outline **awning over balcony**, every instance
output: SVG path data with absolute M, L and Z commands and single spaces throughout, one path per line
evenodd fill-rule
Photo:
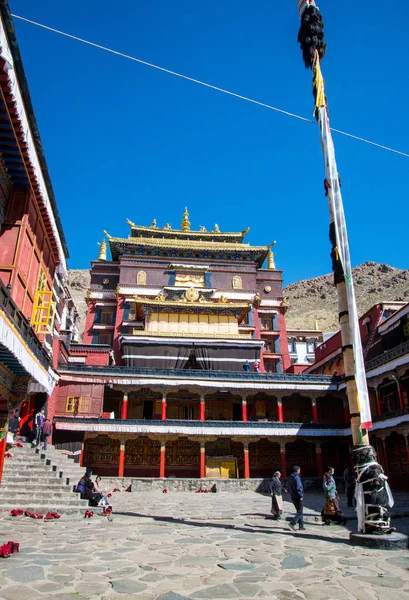
M 38 384 L 42 386 L 44 392 L 51 393 L 54 385 L 54 380 L 45 368 L 41 365 L 39 361 L 31 351 L 4 312 L 0 309 L 0 360 L 11 371 L 17 375 L 31 375 Z
M 196 421 L 183 421 L 171 420 L 161 421 L 131 420 L 125 421 L 113 419 L 111 420 L 82 418 L 56 417 L 54 421 L 56 429 L 67 431 L 78 431 L 97 434 L 121 434 L 130 433 L 144 435 L 152 434 L 163 435 L 185 435 L 237 437 L 275 437 L 304 436 L 313 437 L 346 437 L 351 435 L 351 430 L 346 427 L 296 423 L 260 422 L 248 423 L 240 422 L 208 421 L 204 422 Z
M 143 340 L 134 339 L 125 335 L 122 339 L 122 356 L 126 367 L 149 367 L 161 369 L 165 368 L 186 369 L 190 368 L 208 370 L 242 371 L 244 363 L 248 360 L 251 365 L 260 358 L 260 350 L 264 342 L 260 340 L 211 340 L 207 339 L 199 340 L 184 338 L 180 339 L 174 338 L 170 339 L 158 338 L 143 338 Z

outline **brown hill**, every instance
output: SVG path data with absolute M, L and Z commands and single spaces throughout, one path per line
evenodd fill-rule
M 90 287 L 90 270 L 69 270 L 67 278 L 65 282 L 79 311 L 80 319 L 79 327 L 80 335 L 80 340 L 82 340 L 85 324 L 87 308 L 85 296 Z
M 284 288 L 284 294 L 289 305 L 289 309 L 286 316 L 287 327 L 293 329 L 315 329 L 315 320 L 318 320 L 318 329 L 328 332 L 338 330 L 337 313 L 337 300 L 332 273 L 315 278 L 304 280 L 291 284 Z M 372 262 L 367 262 L 353 269 L 354 280 L 359 315 L 378 302 L 385 301 L 409 301 L 409 270 L 402 270 L 383 264 Z M 88 270 L 71 270 L 68 275 L 67 283 L 80 314 L 80 326 L 81 340 L 85 324 L 86 308 L 85 295 L 90 286 L 90 274 Z
M 325 332 L 337 331 L 338 327 L 336 290 L 333 284 L 333 275 L 329 274 L 315 278 L 304 280 L 291 284 L 284 288 L 284 294 L 289 307 L 286 317 L 287 327 L 291 329 L 315 329 L 315 319 L 318 323 L 318 328 Z M 400 301 L 409 302 L 409 270 L 402 270 L 383 264 L 372 262 L 367 262 L 353 269 L 353 274 L 358 311 L 360 315 L 376 303 L 384 301 Z

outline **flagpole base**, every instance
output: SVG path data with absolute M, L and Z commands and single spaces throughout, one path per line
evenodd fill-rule
M 368 548 L 388 550 L 394 550 L 407 549 L 409 545 L 409 537 L 404 534 L 396 532 L 389 534 L 381 535 L 365 534 L 357 532 L 352 532 L 350 535 L 350 541 L 351 545 L 364 547 Z

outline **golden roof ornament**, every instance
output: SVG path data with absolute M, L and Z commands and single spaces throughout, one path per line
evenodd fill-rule
M 181 221 L 181 230 L 185 232 L 190 231 L 190 225 L 189 218 L 188 220 L 189 214 L 187 208 L 185 207 L 182 223 Z
M 104 240 L 99 244 L 100 250 L 99 248 L 99 253 L 98 260 L 101 261 L 106 261 L 107 259 L 107 245 L 105 240 Z
M 166 230 L 170 230 L 172 229 L 170 224 L 168 223 L 167 222 L 163 229 Z
M 214 230 L 212 230 L 216 233 L 220 233 L 220 230 L 218 224 L 215 224 L 214 226 Z
M 268 264 L 267 268 L 273 270 L 275 270 L 276 269 L 274 253 L 269 247 L 267 258 Z
M 151 226 L 151 228 L 157 228 L 157 223 L 156 219 L 153 219 Z

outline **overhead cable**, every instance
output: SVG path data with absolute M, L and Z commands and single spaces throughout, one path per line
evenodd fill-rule
M 25 22 L 46 30 L 115 55 L 143 65 L 208 88 L 239 99 L 305 122 L 316 125 L 316 121 L 302 116 L 234 92 L 225 89 L 177 72 L 141 59 L 101 45 L 46 25 L 34 21 L 16 14 L 11 14 L 14 18 Z M 409 158 L 409 154 L 366 139 L 338 129 L 331 128 L 332 131 L 339 134 L 393 153 Z

